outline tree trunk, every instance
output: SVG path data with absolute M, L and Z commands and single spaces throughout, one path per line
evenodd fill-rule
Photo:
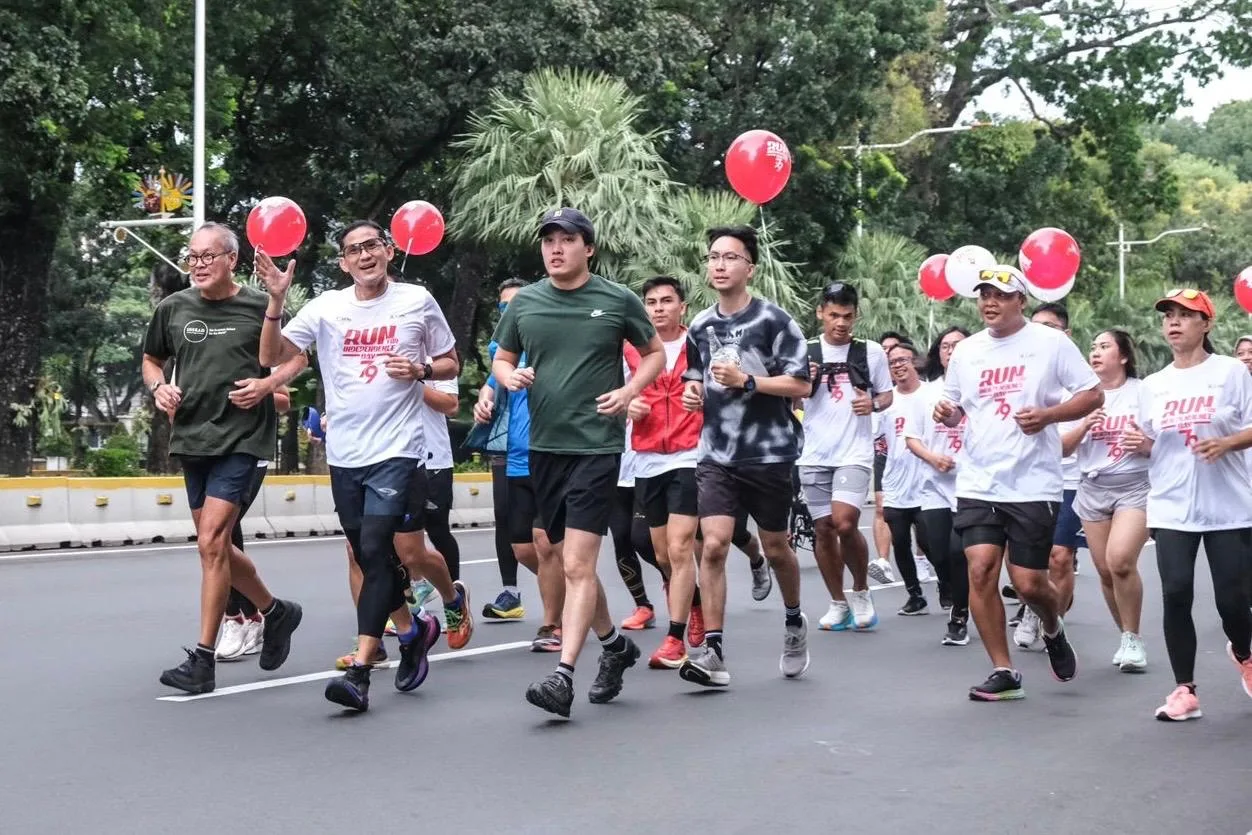
M 157 411 L 150 397 L 145 396 L 145 407 L 151 411 L 147 466 L 148 472 L 154 474 L 166 474 L 176 470 L 170 456 L 171 426 L 168 417 L 163 413 Z M 150 273 L 150 296 L 154 309 L 163 299 L 188 286 L 186 278 L 176 270 L 163 262 L 157 262 Z M 174 367 L 173 360 L 165 362 L 164 371 L 166 380 L 169 380 Z
M 463 363 L 473 349 L 476 313 L 483 283 L 488 273 L 489 263 L 487 256 L 479 250 L 465 252 L 459 262 L 450 310 L 446 312 L 450 327 L 455 337 L 457 350 Z

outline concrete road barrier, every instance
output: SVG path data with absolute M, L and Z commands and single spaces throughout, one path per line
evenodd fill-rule
M 4 530 L 8 550 L 16 550 L 76 547 L 83 543 L 70 521 L 67 479 L 56 477 L 40 478 L 6 479 L 0 482 L 0 525 Z

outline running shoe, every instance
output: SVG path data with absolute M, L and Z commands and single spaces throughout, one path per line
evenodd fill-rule
M 1001 596 L 1007 599 L 1018 600 L 1019 598 L 1017 591 L 1013 586 L 1009 584 L 1002 585 Z
M 488 621 L 497 622 L 517 621 L 524 618 L 525 612 L 519 595 L 503 589 L 493 603 L 485 605 L 482 611 L 483 618 Z
M 1240 671 L 1241 677 L 1241 683 L 1245 693 L 1252 699 L 1252 656 L 1242 662 L 1238 661 L 1234 654 L 1232 645 L 1229 641 L 1227 644 L 1227 655 Z
M 867 631 L 872 629 L 878 624 L 879 620 L 873 605 L 871 594 L 868 590 L 854 591 L 848 592 L 848 602 L 852 612 L 853 624 L 856 631 Z
M 262 645 L 260 654 L 259 665 L 262 670 L 270 671 L 278 669 L 289 656 L 291 636 L 298 627 L 302 619 L 302 608 L 297 602 L 276 599 L 274 611 L 264 618 Z
M 349 666 L 342 677 L 332 679 L 327 683 L 324 693 L 326 699 L 347 708 L 358 711 L 366 711 L 369 705 L 368 690 L 369 692 L 371 666 Z
M 653 669 L 678 669 L 688 658 L 684 642 L 670 635 L 666 635 L 661 645 L 649 658 L 648 666 Z
M 562 647 L 560 628 L 550 625 L 544 625 L 539 628 L 531 645 L 531 652 L 559 652 Z
M 655 627 L 655 613 L 653 608 L 646 606 L 638 606 L 629 616 L 622 621 L 621 628 L 627 630 L 641 630 Z
M 263 644 L 264 620 L 262 616 L 258 614 L 246 620 L 244 626 L 244 641 L 243 656 L 257 655 L 261 650 Z
M 786 678 L 796 678 L 800 676 L 808 669 L 810 662 L 810 657 L 807 644 L 808 623 L 807 616 L 801 613 L 802 624 L 797 626 L 785 625 L 784 645 L 779 664 L 780 671 Z
M 679 669 L 679 675 L 683 680 L 696 684 L 708 687 L 726 687 L 730 682 L 730 677 L 723 660 L 712 648 L 702 647 L 692 653 Z
M 1009 628 L 1015 628 L 1020 624 L 1027 610 L 1026 604 L 1019 604 L 1014 614 L 1008 619 L 1007 624 Z
M 389 616 L 384 628 L 383 635 L 387 637 L 394 637 L 398 634 L 393 620 Z
M 1030 649 L 1038 642 L 1041 631 L 1040 619 L 1028 606 L 1015 630 L 1013 636 L 1014 643 L 1021 649 Z
M 687 624 L 687 640 L 691 647 L 704 645 L 706 630 L 701 606 L 694 604 L 691 608 Z
M 1158 720 L 1178 722 L 1201 718 L 1203 716 L 1198 698 L 1186 685 L 1178 685 L 1167 697 L 1164 704 L 1156 709 L 1155 716 Z
M 896 580 L 890 562 L 881 557 L 870 562 L 868 568 L 868 573 L 871 579 L 876 583 L 882 585 L 893 584 Z
M 965 646 L 969 644 L 967 621 L 968 614 L 954 615 L 949 620 L 945 634 L 941 641 L 943 646 Z
M 898 610 L 897 614 L 904 616 L 915 616 L 928 614 L 928 603 L 924 597 L 910 595 L 905 604 Z
M 473 617 L 470 607 L 470 596 L 467 586 L 461 581 L 457 580 L 453 584 L 461 599 L 461 605 L 456 608 L 450 608 L 445 604 L 445 619 L 448 645 L 450 649 L 457 650 L 466 646 L 471 639 L 474 629 Z
M 425 604 L 436 595 L 436 590 L 432 583 L 424 578 L 416 581 L 411 581 L 410 588 L 411 596 L 413 600 L 411 608 L 415 610 L 424 608 Z
M 166 686 L 178 689 L 191 694 L 211 693 L 215 688 L 215 666 L 211 657 L 183 647 L 188 657 L 178 666 L 164 671 L 160 677 L 160 683 Z
M 620 694 L 623 684 L 623 678 L 625 670 L 635 665 L 641 655 L 638 645 L 628 638 L 625 638 L 626 646 L 620 651 L 603 650 L 599 660 L 599 670 L 588 693 L 589 701 L 594 704 L 607 703 Z
M 1124 636 L 1124 647 L 1119 664 L 1120 671 L 1124 673 L 1140 673 L 1146 670 L 1147 663 L 1145 646 L 1140 636 L 1127 632 Z
M 853 617 L 847 601 L 832 601 L 826 614 L 819 621 L 819 629 L 827 631 L 845 631 L 853 628 Z
M 752 583 L 752 597 L 754 601 L 762 601 L 766 599 L 772 590 L 773 584 L 772 574 L 767 560 L 762 557 L 759 565 L 751 567 Z
M 359 647 L 355 644 L 353 651 L 345 655 L 338 658 L 335 663 L 335 669 L 341 671 L 347 670 L 353 663 Z M 377 649 L 370 661 L 370 666 L 382 664 L 386 662 L 388 657 L 383 643 L 380 641 Z
M 1051 670 L 1054 678 L 1059 681 L 1066 682 L 1076 677 L 1078 669 L 1078 660 L 1075 652 L 1067 638 L 1063 622 L 1058 621 L 1060 627 L 1058 633 L 1055 637 L 1050 637 L 1044 634 L 1043 639 L 1048 656 Z
M 915 555 L 914 558 L 916 570 L 919 582 L 929 582 L 936 581 L 937 577 L 934 573 L 931 565 L 929 561 L 926 557 L 919 555 Z
M 1120 667 L 1122 660 L 1124 657 L 1127 644 L 1127 639 L 1130 633 L 1126 632 L 1122 632 L 1119 647 L 1112 660 L 1112 665 Z
M 969 699 L 977 701 L 1001 701 L 1023 699 L 1025 695 L 1022 685 L 1022 677 L 1017 671 L 996 668 L 982 684 L 969 689 Z
M 526 698 L 529 703 L 546 711 L 568 719 L 573 699 L 572 682 L 564 674 L 553 672 L 543 679 L 528 686 L 526 693 Z
M 441 630 L 439 623 L 435 618 L 424 612 L 413 618 L 419 629 L 411 642 L 400 642 L 400 657 L 395 676 L 395 688 L 402 692 L 407 692 L 415 689 L 423 683 L 428 674 L 429 668 L 428 653 L 438 639 Z
M 215 653 L 216 660 L 221 661 L 240 660 L 243 656 L 245 641 L 246 619 L 241 615 L 223 617 L 222 623 Z

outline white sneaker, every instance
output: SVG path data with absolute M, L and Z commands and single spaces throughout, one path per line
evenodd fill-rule
M 930 562 L 925 556 L 914 555 L 916 570 L 919 582 L 928 582 L 937 581 L 937 577 L 933 572 Z
M 243 656 L 258 654 L 262 648 L 264 627 L 264 618 L 259 616 L 257 620 L 247 619 L 244 625 L 244 641 Z
M 1127 645 L 1127 637 L 1130 633 L 1124 631 L 1121 635 L 1119 648 L 1113 657 L 1112 662 L 1113 666 L 1120 666 L 1124 657 Z
M 878 624 L 878 617 L 874 608 L 870 591 L 848 591 L 848 599 L 853 618 L 853 625 L 858 631 L 870 630 Z
M 868 574 L 873 581 L 881 585 L 888 585 L 896 582 L 896 580 L 890 562 L 883 558 L 879 558 L 870 562 L 868 568 Z
M 830 631 L 845 631 L 853 628 L 853 621 L 851 611 L 847 602 L 841 601 L 832 601 L 827 612 L 819 621 L 819 629 Z
M 1014 631 L 1013 639 L 1015 644 L 1022 649 L 1030 649 L 1039 641 L 1041 628 L 1040 620 L 1033 610 L 1027 607 L 1019 624 Z
M 241 616 L 224 617 L 215 652 L 216 659 L 220 661 L 236 660 L 242 657 L 244 648 L 245 619 Z
M 1123 635 L 1125 646 L 1119 666 L 1120 671 L 1124 673 L 1132 673 L 1143 672 L 1146 668 L 1147 663 L 1145 647 L 1141 638 L 1137 635 L 1128 632 Z

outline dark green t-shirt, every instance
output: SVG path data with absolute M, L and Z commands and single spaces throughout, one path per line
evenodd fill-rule
M 530 425 L 530 448 L 537 451 L 580 455 L 622 453 L 625 441 L 625 416 L 608 417 L 597 413 L 596 397 L 624 385 L 622 344 L 627 341 L 642 348 L 656 333 L 639 298 L 627 289 L 593 274 L 585 285 L 570 291 L 559 290 L 547 279 L 522 289 L 510 302 L 495 331 L 494 339 L 504 351 L 527 354 L 528 364 L 535 369 L 535 380 L 529 391 Z
M 170 454 L 194 456 L 218 456 L 241 452 L 264 460 L 273 457 L 277 430 L 277 420 L 273 398 L 267 398 L 254 408 L 245 410 L 232 404 L 228 397 L 236 380 L 269 376 L 269 370 L 259 363 L 259 339 L 269 298 L 264 292 L 244 286 L 230 299 L 206 301 L 194 286 L 170 295 L 158 305 L 145 337 L 143 352 L 162 360 L 175 358 L 174 379 L 170 381 L 182 390 L 182 401 L 174 416 Z

